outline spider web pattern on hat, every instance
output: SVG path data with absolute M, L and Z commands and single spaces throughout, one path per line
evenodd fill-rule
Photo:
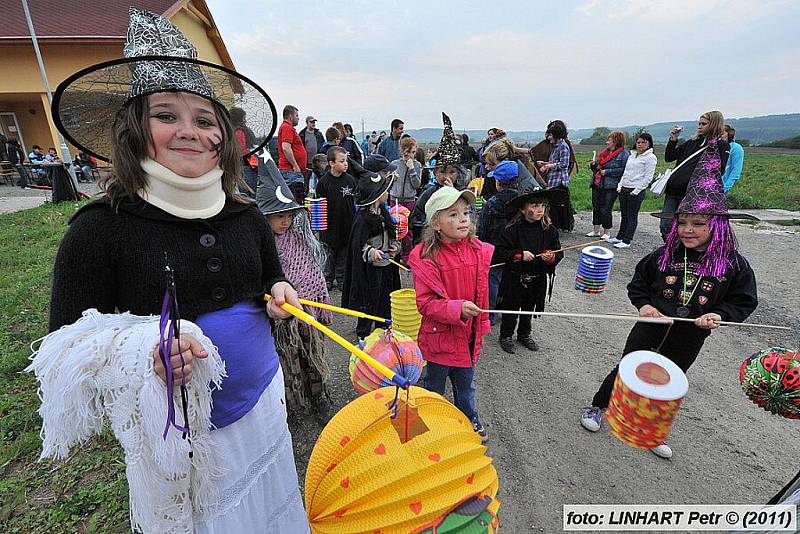
M 246 118 L 245 127 L 253 132 L 250 150 L 245 157 L 260 150 L 271 138 L 277 124 L 277 113 L 271 99 L 255 82 L 227 68 L 197 59 L 196 49 L 176 27 L 164 18 L 152 13 L 130 8 L 131 21 L 124 50 L 125 58 L 97 64 L 75 73 L 59 85 L 53 100 L 53 116 L 57 127 L 72 144 L 104 161 L 109 161 L 112 152 L 111 133 L 118 112 L 133 98 L 160 92 L 187 92 L 215 101 L 228 111 L 235 107 L 244 110 Z
M 709 215 L 728 215 L 727 201 L 721 178 L 721 160 L 718 150 L 718 143 L 716 139 L 711 139 L 708 144 L 693 172 L 688 184 L 686 193 L 675 213 L 687 213 Z
M 123 51 L 125 57 L 160 56 L 172 56 L 197 60 L 197 51 L 190 41 L 172 23 L 157 15 L 130 7 L 130 23 L 127 34 L 127 41 Z M 217 100 L 211 86 L 201 70 L 196 64 L 177 61 L 152 61 L 152 62 L 133 64 L 133 77 L 128 96 L 131 98 L 153 93 L 155 89 L 163 91 L 182 90 Z

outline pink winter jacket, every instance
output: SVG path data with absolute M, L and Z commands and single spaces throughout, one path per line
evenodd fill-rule
M 478 360 L 483 336 L 489 333 L 491 328 L 488 315 L 483 313 L 473 319 L 461 320 L 461 308 L 464 301 L 472 301 L 483 309 L 488 309 L 488 273 L 494 247 L 474 238 L 453 244 L 442 244 L 436 260 L 420 257 L 423 244 L 417 245 L 410 254 L 409 261 L 413 272 L 417 306 L 422 316 L 418 342 L 425 360 L 452 367 L 472 367 Z M 469 342 L 474 333 L 475 342 L 473 356 L 469 350 Z

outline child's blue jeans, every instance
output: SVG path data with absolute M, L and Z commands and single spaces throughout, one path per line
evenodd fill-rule
M 444 396 L 447 377 L 449 376 L 453 390 L 454 404 L 473 422 L 479 421 L 475 400 L 475 390 L 473 382 L 474 372 L 474 367 L 465 368 L 442 365 L 428 361 L 426 367 L 426 373 L 424 387 L 429 390 Z

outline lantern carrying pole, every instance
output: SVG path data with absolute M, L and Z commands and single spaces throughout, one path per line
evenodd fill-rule
M 317 329 L 364 362 L 369 365 L 396 385 L 403 389 L 408 389 L 411 384 L 409 380 L 393 371 L 378 361 L 361 349 L 344 339 L 340 335 L 318 321 L 314 317 L 303 310 L 297 308 L 289 303 L 285 303 L 280 307 L 298 319 Z

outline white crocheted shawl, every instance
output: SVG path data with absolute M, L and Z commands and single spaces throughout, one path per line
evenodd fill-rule
M 147 533 L 194 533 L 192 517 L 218 500 L 216 482 L 224 472 L 220 456 L 210 440 L 211 384 L 219 388 L 226 369 L 216 348 L 195 324 L 181 320 L 180 333 L 193 335 L 208 352 L 208 359 L 194 361 L 191 381 L 187 385 L 191 444 L 172 428 L 164 441 L 162 436 L 167 416 L 167 402 L 164 382 L 154 373 L 152 353 L 159 340 L 159 318 L 120 314 L 102 314 L 91 308 L 77 321 L 45 336 L 31 358 L 32 362 L 26 371 L 34 372 L 39 383 L 40 408 L 43 448 L 41 458 L 63 459 L 68 456 L 70 448 L 101 432 L 107 419 L 124 451 L 129 488 L 131 527 Z M 178 387 L 174 389 L 177 422 L 182 421 L 180 394 Z

